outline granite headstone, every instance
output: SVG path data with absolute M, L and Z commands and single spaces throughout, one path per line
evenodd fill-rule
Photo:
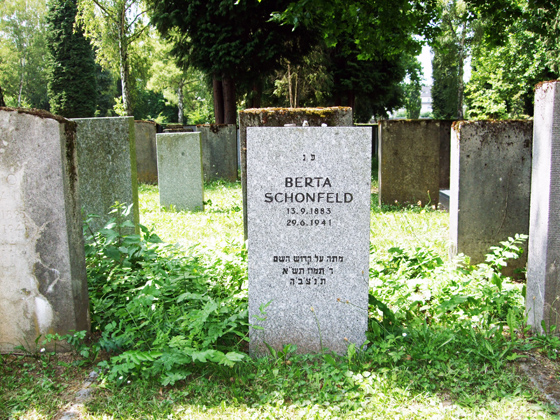
M 528 259 L 527 274 L 526 307 L 529 325 L 542 333 L 544 328 L 548 333 L 551 327 L 560 325 L 560 248 L 560 80 L 538 84 L 535 90 L 535 99 L 532 179 Z
M 343 354 L 351 342 L 359 346 L 364 342 L 367 325 L 369 270 L 371 149 L 371 128 L 334 127 L 278 128 L 248 128 L 247 132 L 247 183 L 249 234 L 248 238 L 249 266 L 249 304 L 250 322 L 263 329 L 250 328 L 250 351 L 255 356 L 267 354 L 266 343 L 278 350 L 289 344 L 296 345 L 299 353 L 321 352 L 324 348 Z

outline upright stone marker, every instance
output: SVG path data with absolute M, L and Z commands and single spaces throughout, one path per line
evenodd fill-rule
M 436 120 L 385 120 L 380 123 L 379 172 L 379 203 L 391 205 L 398 204 L 418 204 L 425 205 L 430 204 L 437 205 L 439 201 L 440 171 L 440 122 Z
M 323 123 L 330 127 L 337 126 L 353 126 L 352 113 L 352 108 L 346 107 L 331 107 L 329 108 L 263 108 L 247 109 L 239 112 L 239 128 L 241 164 L 241 175 L 243 203 L 244 235 L 246 240 L 247 236 L 247 159 L 246 155 L 247 147 L 247 127 L 283 127 L 287 124 L 294 124 L 300 127 L 306 120 L 310 127 L 321 127 Z
M 174 205 L 177 210 L 189 210 L 194 211 L 203 210 L 203 188 L 202 159 L 200 133 L 177 132 L 157 134 L 158 177 L 159 181 L 160 205 L 165 206 Z
M 453 252 L 463 253 L 470 257 L 473 264 L 483 262 L 490 248 L 517 234 L 527 234 L 529 230 L 529 209 L 531 185 L 531 163 L 532 121 L 463 121 L 454 123 L 452 130 L 451 149 L 450 233 Z M 511 274 L 511 269 L 524 267 L 526 262 L 526 253 L 524 258 L 510 262 L 507 274 Z
M 208 182 L 217 179 L 224 179 L 233 182 L 237 180 L 238 169 L 237 154 L 237 129 L 235 124 L 212 124 L 210 125 L 199 125 L 195 128 L 201 133 L 202 156 L 204 180 Z
M 345 353 L 348 345 L 354 342 L 358 347 L 364 342 L 367 323 L 369 268 L 371 149 L 371 128 L 334 127 L 330 128 L 247 128 L 247 184 L 249 233 L 248 240 L 249 262 L 249 311 L 251 323 L 260 325 L 263 329 L 250 329 L 250 350 L 253 355 L 267 355 L 266 343 L 279 351 L 287 344 L 296 344 L 299 353 L 320 352 L 324 347 L 339 353 Z M 266 312 L 266 321 L 257 321 L 255 317 L 262 317 L 261 308 Z
M 87 214 L 95 214 L 101 217 L 93 221 L 91 227 L 95 230 L 102 228 L 110 218 L 108 214 L 115 202 L 125 203 L 134 205 L 128 219 L 137 227 L 139 223 L 139 215 L 134 122 L 133 117 L 114 117 L 110 118 L 96 118 L 74 119 L 77 125 L 78 169 L 80 184 L 80 197 L 82 206 Z
M 156 123 L 149 121 L 135 121 L 135 140 L 136 150 L 137 176 L 138 182 L 150 184 L 158 184 L 157 171 L 156 133 L 157 130 Z
M 547 331 L 553 325 L 557 325 L 556 334 L 560 325 L 560 161 L 560 80 L 538 84 L 535 91 L 533 157 L 530 226 L 530 233 L 527 272 L 526 308 L 528 317 L 528 323 L 538 331 L 543 333 L 542 324 L 543 320 Z
M 60 117 L 56 117 L 43 111 L 37 112 L 0 108 L 0 352 L 14 351 L 20 344 L 32 352 L 36 349 L 35 341 L 38 336 L 50 333 L 68 334 L 72 330 L 89 330 L 88 299 L 81 214 L 79 203 L 76 150 L 75 124 Z

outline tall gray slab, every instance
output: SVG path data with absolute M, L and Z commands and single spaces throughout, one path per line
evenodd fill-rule
M 529 250 L 528 255 L 526 305 L 528 323 L 538 331 L 543 333 L 542 324 L 543 320 L 547 331 L 553 325 L 560 326 L 560 282 L 558 261 L 560 261 L 560 81 L 552 81 L 537 85 L 535 93 L 533 156 Z
M 423 205 L 432 204 L 437 205 L 439 198 L 440 172 L 440 140 L 441 122 L 437 120 L 386 120 L 380 122 L 379 171 L 379 204 L 393 205 L 398 204 L 415 204 L 419 202 Z
M 325 347 L 340 354 L 345 353 L 349 343 L 363 344 L 367 327 L 369 268 L 371 149 L 371 128 L 336 127 L 320 128 L 249 128 L 247 132 L 247 182 L 249 233 L 248 241 L 249 297 L 249 320 L 264 329 L 250 328 L 250 352 L 256 356 L 268 354 L 267 344 L 278 350 L 289 344 L 295 344 L 299 353 L 319 352 Z M 265 308 L 266 320 L 258 321 L 256 317 L 262 317 L 261 308 Z
M 247 160 L 246 154 L 247 148 L 247 127 L 284 127 L 285 124 L 294 124 L 297 126 L 302 126 L 303 122 L 307 121 L 310 127 L 320 127 L 323 123 L 330 127 L 335 126 L 353 126 L 352 112 L 352 108 L 346 107 L 331 107 L 329 108 L 261 108 L 247 109 L 239 112 L 239 117 L 241 168 L 241 174 L 243 205 L 244 237 L 246 240 L 248 235 L 247 224 Z
M 160 206 L 175 206 L 177 210 L 203 210 L 203 189 L 202 158 L 200 133 L 177 132 L 157 134 L 158 173 L 160 201 Z
M 73 119 L 77 126 L 78 171 L 80 182 L 80 198 L 82 206 L 86 214 L 94 214 L 101 217 L 92 222 L 91 226 L 94 231 L 103 227 L 110 218 L 109 213 L 115 202 L 133 204 L 133 209 L 128 217 L 138 231 L 139 214 L 134 121 L 133 117 L 111 117 L 109 118 L 95 118 Z
M 450 155 L 451 133 L 451 129 L 453 122 L 452 120 L 438 120 L 439 124 L 439 137 L 440 141 L 439 156 L 439 162 L 440 180 L 439 189 L 449 190 L 450 186 L 450 169 L 451 171 L 450 162 L 451 160 Z
M 217 179 L 224 179 L 233 182 L 237 180 L 238 171 L 237 152 L 237 128 L 235 124 L 212 124 L 210 125 L 197 125 L 196 130 L 201 133 L 202 156 L 204 180 L 208 182 Z
M 156 133 L 156 123 L 149 121 L 135 121 L 135 141 L 137 172 L 137 178 L 139 183 L 158 184 L 157 171 Z
M 453 124 L 451 140 L 450 234 L 452 245 L 451 253 L 463 253 L 471 258 L 473 264 L 483 262 L 491 246 L 495 246 L 517 233 L 529 234 L 529 213 L 531 182 L 531 167 L 532 121 L 509 121 L 491 121 L 457 122 Z M 513 269 L 525 267 L 526 261 L 526 253 L 522 259 L 508 263 L 508 275 Z
M 11 352 L 20 344 L 31 351 L 36 350 L 35 341 L 38 336 L 53 333 L 64 335 L 72 331 L 89 330 L 88 298 L 82 228 L 78 189 L 75 124 L 67 120 L 44 112 L 0 108 L 0 352 Z

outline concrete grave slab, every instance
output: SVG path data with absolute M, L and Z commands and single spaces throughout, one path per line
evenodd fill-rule
M 173 205 L 178 210 L 188 210 L 192 211 L 203 210 L 203 189 L 202 158 L 200 133 L 187 132 L 157 134 L 158 177 L 159 181 L 160 205 L 165 207 Z
M 31 351 L 37 351 L 35 341 L 38 336 L 50 333 L 67 334 L 71 331 L 89 330 L 89 310 L 82 226 L 79 198 L 76 147 L 76 128 L 74 123 L 43 111 L 0 108 L 0 289 L 2 293 L 0 300 L 0 352 L 10 352 L 20 345 Z

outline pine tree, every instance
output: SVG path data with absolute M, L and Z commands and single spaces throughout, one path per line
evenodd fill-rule
M 49 72 L 48 89 L 51 112 L 69 118 L 76 118 L 93 117 L 96 109 L 96 71 L 93 51 L 90 42 L 85 38 L 81 28 L 74 24 L 77 11 L 76 0 L 50 0 L 47 17 L 48 31 Z

